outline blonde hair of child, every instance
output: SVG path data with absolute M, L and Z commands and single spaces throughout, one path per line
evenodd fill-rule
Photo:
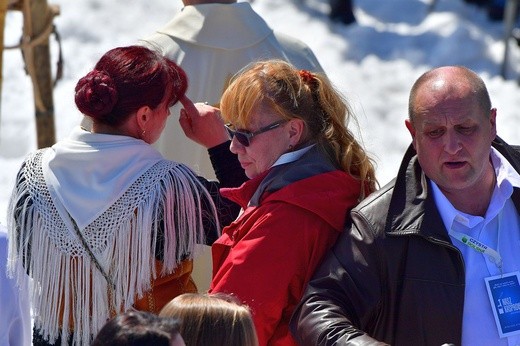
M 187 346 L 203 346 L 207 345 L 222 346 L 232 345 L 251 346 L 258 346 L 257 336 L 249 308 L 238 301 L 233 296 L 219 293 L 213 294 L 185 293 L 173 299 L 160 311 L 159 316 L 178 318 L 181 322 L 180 332 Z

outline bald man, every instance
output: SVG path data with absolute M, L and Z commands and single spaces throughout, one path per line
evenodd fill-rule
M 413 141 L 405 155 L 396 178 L 386 186 L 370 196 L 351 212 L 352 221 L 315 274 L 291 322 L 291 328 L 297 340 L 303 345 L 511 345 L 519 345 L 520 271 L 520 148 L 510 146 L 497 136 L 496 122 L 497 110 L 492 107 L 486 86 L 478 75 L 463 66 L 445 66 L 424 73 L 412 87 L 409 100 L 409 117 L 405 122 Z

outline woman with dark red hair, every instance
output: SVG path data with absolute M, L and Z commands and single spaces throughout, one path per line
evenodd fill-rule
M 104 54 L 92 71 L 78 81 L 75 91 L 75 99 L 78 109 L 93 120 L 91 131 L 78 127 L 65 139 L 48 148 L 36 151 L 27 157 L 20 170 L 9 206 L 8 223 L 12 244 L 10 251 L 10 274 L 19 277 L 27 272 L 34 281 L 32 300 L 34 315 L 34 344 L 68 344 L 87 345 L 108 319 L 119 313 L 133 308 L 157 313 L 171 298 L 183 293 L 197 291 L 191 278 L 192 258 L 197 243 L 210 244 L 219 236 L 220 224 L 228 224 L 238 212 L 238 208 L 218 198 L 218 185 L 197 177 L 187 166 L 166 159 L 150 145 L 157 140 L 169 115 L 169 108 L 185 95 L 187 78 L 183 70 L 174 63 L 143 47 L 131 46 L 115 48 Z M 225 145 L 212 152 L 227 168 L 237 173 L 218 176 L 223 186 L 236 186 L 246 179 L 237 160 L 228 158 L 230 154 Z

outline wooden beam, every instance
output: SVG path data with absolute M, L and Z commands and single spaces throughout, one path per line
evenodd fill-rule
M 507 0 L 505 8 L 504 19 L 504 35 L 503 39 L 504 45 L 504 50 L 503 59 L 501 67 L 500 73 L 503 78 L 507 79 L 507 71 L 509 56 L 509 46 L 512 30 L 514 27 L 517 18 L 517 14 L 520 0 Z
M 37 140 L 37 144 L 38 148 L 48 147 L 55 143 L 54 107 L 53 98 L 53 85 L 49 42 L 49 38 L 45 37 L 42 41 L 40 39 L 37 45 L 28 44 L 23 46 L 25 60 L 27 68 L 32 80 L 33 86 L 33 92 L 35 103 L 35 109 Z M 52 24 L 53 14 L 46 0 L 24 0 L 28 1 L 24 13 L 24 34 L 28 36 L 23 39 L 29 42 L 33 40 L 48 29 Z

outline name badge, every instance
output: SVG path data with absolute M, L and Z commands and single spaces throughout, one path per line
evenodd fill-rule
M 485 278 L 486 286 L 488 293 L 499 334 L 501 338 L 510 336 L 520 334 L 520 271 L 511 273 Z

